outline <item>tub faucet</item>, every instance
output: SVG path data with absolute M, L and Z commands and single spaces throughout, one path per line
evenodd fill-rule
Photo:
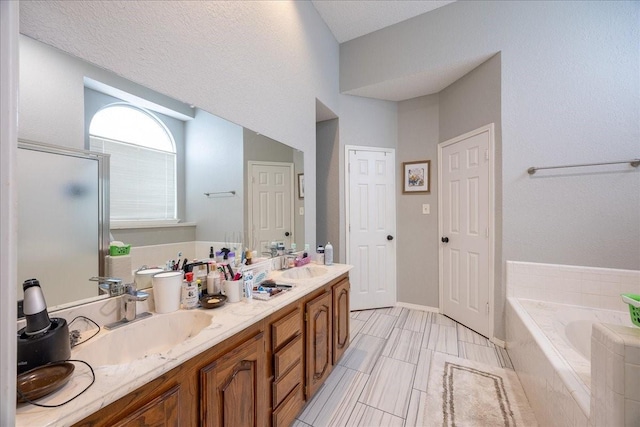
M 105 329 L 114 329 L 118 327 L 142 318 L 148 317 L 152 313 L 145 312 L 137 314 L 136 302 L 148 300 L 147 299 L 149 295 L 148 292 L 138 291 L 135 284 L 128 284 L 124 286 L 124 293 L 121 298 L 120 303 L 120 320 L 111 324 L 105 325 Z

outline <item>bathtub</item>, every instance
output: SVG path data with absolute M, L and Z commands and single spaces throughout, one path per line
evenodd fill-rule
M 599 323 L 632 326 L 628 312 L 600 309 L 509 297 L 507 301 L 506 313 L 507 325 L 507 349 L 540 425 L 575 426 L 588 424 L 590 413 L 591 381 L 591 336 L 593 323 Z

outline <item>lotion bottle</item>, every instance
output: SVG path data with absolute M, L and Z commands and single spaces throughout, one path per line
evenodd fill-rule
M 193 272 L 189 272 L 185 274 L 185 281 L 183 281 L 182 296 L 182 302 L 183 308 L 188 310 L 192 309 L 197 308 L 199 299 L 198 296 L 198 290 L 197 286 L 193 281 Z
M 333 247 L 330 242 L 328 242 L 325 247 L 325 265 L 332 265 L 333 263 Z

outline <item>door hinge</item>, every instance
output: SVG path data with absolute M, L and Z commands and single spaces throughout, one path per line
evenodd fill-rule
M 307 322 L 308 320 L 308 314 L 306 311 L 304 314 L 304 321 Z
M 489 151 L 487 150 L 485 150 L 485 160 L 487 160 L 488 162 L 489 158 Z
M 488 228 L 485 228 L 485 237 L 489 238 L 487 237 L 489 237 L 489 232 Z
M 350 173 L 350 168 L 351 164 L 349 161 L 348 166 L 348 173 Z
M 486 314 L 490 314 L 490 306 L 488 301 L 486 304 Z

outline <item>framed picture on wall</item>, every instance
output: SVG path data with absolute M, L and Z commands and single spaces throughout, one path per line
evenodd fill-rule
M 402 172 L 403 174 L 403 194 L 424 194 L 430 192 L 430 160 L 421 160 L 423 161 L 403 162 Z
M 298 195 L 299 199 L 304 199 L 304 174 L 301 173 L 297 175 L 298 177 Z

